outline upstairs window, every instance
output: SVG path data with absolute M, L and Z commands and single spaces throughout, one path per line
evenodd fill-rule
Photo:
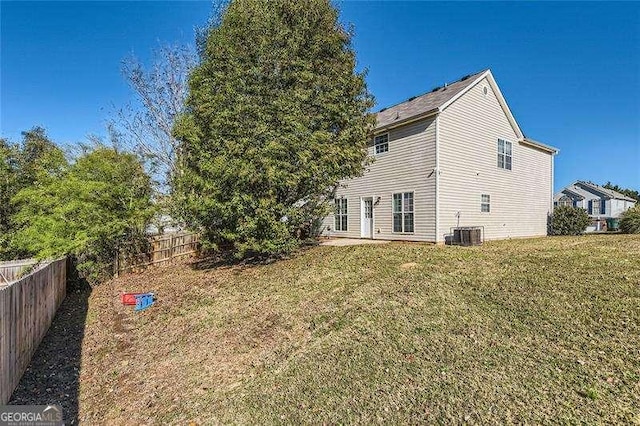
M 374 140 L 375 154 L 381 154 L 387 152 L 388 152 L 389 149 L 388 134 L 383 134 L 381 135 L 375 136 Z
M 502 139 L 498 139 L 498 168 L 508 170 L 512 170 L 512 143 Z
M 341 198 L 339 199 L 335 199 L 335 231 L 347 231 L 347 198 Z
M 481 197 L 481 212 L 490 212 L 490 195 L 486 194 L 482 194 Z
M 575 202 L 570 198 L 565 196 L 561 198 L 557 204 L 557 205 L 562 206 L 572 207 L 573 205 L 575 208 Z
M 414 196 L 413 192 L 406 192 L 404 193 L 397 193 L 393 194 L 393 232 L 404 233 L 414 233 Z

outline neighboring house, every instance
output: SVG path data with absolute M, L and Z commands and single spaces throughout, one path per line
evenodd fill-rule
M 547 235 L 547 218 L 552 209 L 554 156 L 558 150 L 525 137 L 509 108 L 490 70 L 485 70 L 378 112 L 376 126 L 367 152 L 376 159 L 361 177 L 343 181 L 337 190 L 335 202 L 335 214 L 325 218 L 323 234 L 329 236 L 399 240 L 443 242 L 455 226 L 483 226 L 486 239 L 540 236 Z
M 169 216 L 164 214 L 160 214 L 153 218 L 152 223 L 148 225 L 145 230 L 145 234 L 149 235 L 168 234 L 183 232 L 185 230 L 181 225 L 177 224 L 175 220 Z
M 555 194 L 554 197 L 554 206 L 564 205 L 584 208 L 592 219 L 592 224 L 587 228 L 587 232 L 598 231 L 604 229 L 604 223 L 606 219 L 614 218 L 618 218 L 622 213 L 636 204 L 636 200 L 618 192 L 603 187 L 590 182 L 580 181 L 576 181 Z

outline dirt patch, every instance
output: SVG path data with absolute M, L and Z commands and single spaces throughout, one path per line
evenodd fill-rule
M 88 423 L 103 422 L 121 422 L 124 411 L 131 423 L 194 421 L 198 423 L 206 422 L 184 406 L 196 404 L 194 394 L 205 401 L 212 393 L 232 388 L 237 380 L 263 368 L 264 364 L 273 360 L 273 350 L 303 331 L 293 330 L 285 314 L 274 300 L 242 288 L 238 283 L 254 279 L 255 272 L 251 266 L 241 265 L 203 271 L 182 264 L 124 276 L 96 288 L 90 302 L 91 309 L 97 313 L 85 340 L 86 355 L 82 370 L 82 382 L 90 385 L 83 387 L 81 401 L 93 409 L 82 412 L 80 420 Z M 158 301 L 147 310 L 136 312 L 132 306 L 123 306 L 120 301 L 121 292 L 155 292 Z M 182 413 L 190 413 L 188 417 L 180 417 Z

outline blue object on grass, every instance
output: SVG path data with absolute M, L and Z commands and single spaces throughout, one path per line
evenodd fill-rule
M 136 311 L 143 310 L 149 307 L 154 304 L 155 300 L 155 298 L 154 293 L 145 293 L 141 294 L 135 295 L 136 302 L 135 309 Z

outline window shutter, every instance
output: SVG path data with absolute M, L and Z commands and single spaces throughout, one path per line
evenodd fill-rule
M 601 207 L 600 211 L 601 215 L 605 215 L 606 213 L 606 199 L 601 199 Z
M 588 203 L 588 213 L 591 214 L 593 213 L 593 200 L 589 200 Z
M 574 199 L 572 203 L 573 207 L 576 208 L 577 206 L 577 200 Z

